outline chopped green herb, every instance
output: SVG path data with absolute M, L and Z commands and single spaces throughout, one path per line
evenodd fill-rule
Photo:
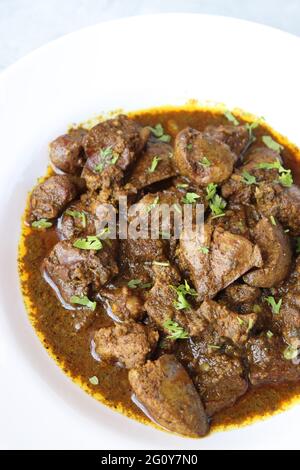
M 138 287 L 143 288 L 141 289 L 153 287 L 151 283 L 143 283 L 141 280 L 137 279 L 133 279 L 129 281 L 127 285 L 128 285 L 129 288 L 134 289 Z
M 106 239 L 107 237 L 110 233 L 110 229 L 109 227 L 105 227 L 100 233 L 96 235 L 98 237 L 102 239 Z
M 52 225 L 52 223 L 46 219 L 44 218 L 35 221 L 31 224 L 33 228 L 42 229 L 50 228 Z
M 68 215 L 69 215 L 74 218 L 80 219 L 81 220 L 81 224 L 83 228 L 86 228 L 86 215 L 84 211 L 69 210 L 69 209 L 64 212 Z
M 272 224 L 272 225 L 276 226 L 277 224 L 275 219 L 274 216 L 270 216 L 270 220 Z
M 176 202 L 173 206 L 176 212 L 181 214 L 182 212 L 181 208 Z
M 300 237 L 297 237 L 296 240 L 296 252 L 297 254 L 300 253 Z
M 285 170 L 285 171 L 281 173 L 278 179 L 279 183 L 283 186 L 288 188 L 292 186 L 293 184 L 293 178 L 291 170 Z
M 210 369 L 210 367 L 208 363 L 203 363 L 200 365 L 200 369 L 204 372 L 208 372 Z
M 267 135 L 263 136 L 262 135 L 262 140 L 265 145 L 270 149 L 275 151 L 279 153 L 280 151 L 284 149 L 284 147 L 275 141 L 273 140 L 271 136 L 265 136 Z
M 221 346 L 216 345 L 212 344 L 208 344 L 208 348 L 210 349 L 214 349 L 217 350 L 221 349 Z
M 178 287 L 173 286 L 169 286 L 176 292 L 177 296 L 177 300 L 175 302 L 174 300 L 174 305 L 177 310 L 181 310 L 183 309 L 190 308 L 190 305 L 186 298 L 187 295 L 193 296 L 197 296 L 197 292 L 192 288 L 191 288 L 186 280 L 185 280 L 184 284 L 179 285 Z
M 94 171 L 98 172 L 102 172 L 105 166 L 108 165 L 114 165 L 117 161 L 119 157 L 119 155 L 115 152 L 113 152 L 112 147 L 113 146 L 109 146 L 105 148 L 100 150 L 100 162 L 94 167 Z
M 247 171 L 243 171 L 242 176 L 242 182 L 246 184 L 246 185 L 250 185 L 257 184 L 257 182 L 256 177 L 252 175 L 248 172 Z
M 257 128 L 259 126 L 260 122 L 259 121 L 255 121 L 251 123 L 246 123 L 245 126 L 248 131 L 249 136 L 249 140 L 252 142 L 253 142 L 257 139 L 256 138 L 253 134 L 253 130 Z
M 187 192 L 182 201 L 185 204 L 192 204 L 196 202 L 196 200 L 200 198 L 200 196 L 195 193 L 191 192 Z
M 191 143 L 187 145 L 187 150 L 191 151 L 193 148 L 193 144 Z
M 204 246 L 200 246 L 202 247 L 199 247 L 199 251 L 202 253 L 207 255 L 209 252 L 209 248 Z
M 213 183 L 210 183 L 206 188 L 206 198 L 208 201 L 213 199 L 216 194 L 217 189 L 218 185 Z
M 86 307 L 94 311 L 96 307 L 97 303 L 92 301 L 86 296 L 77 296 L 75 295 L 70 298 L 71 303 L 81 305 Z
M 177 184 L 176 187 L 179 189 L 183 189 L 188 188 L 189 185 L 186 183 L 179 183 L 181 184 Z
M 158 266 L 167 267 L 171 264 L 167 261 L 165 262 L 153 261 L 153 263 L 151 264 Z
M 146 172 L 151 173 L 155 172 L 156 168 L 157 168 L 158 164 L 161 159 L 159 156 L 155 156 L 152 161 L 151 165 Z
M 280 299 L 276 304 L 276 302 L 273 296 L 268 296 L 270 297 L 266 297 L 265 300 L 271 306 L 273 314 L 278 315 L 280 312 L 281 307 L 282 303 L 282 299 Z
M 254 321 L 251 317 L 248 322 L 247 334 L 248 333 L 252 330 L 252 329 L 254 325 Z
M 77 239 L 73 244 L 74 247 L 85 250 L 98 250 L 102 249 L 103 246 L 101 241 L 100 240 L 97 236 L 87 236 L 87 238 L 85 238 Z
M 170 333 L 167 337 L 167 338 L 175 340 L 181 339 L 185 339 L 190 338 L 188 334 L 178 323 L 171 320 L 167 320 L 163 325 L 166 330 Z
M 99 383 L 99 381 L 97 377 L 95 376 L 89 378 L 89 382 L 93 385 L 98 385 Z
M 243 326 L 245 322 L 243 321 L 245 320 L 241 319 L 238 315 L 237 318 L 239 325 Z
M 293 183 L 293 178 L 292 173 L 290 169 L 286 169 L 284 168 L 279 160 L 275 161 L 277 162 L 267 163 L 260 163 L 257 167 L 257 168 L 264 169 L 268 170 L 277 169 L 279 173 L 279 177 L 278 181 L 282 186 L 287 187 L 291 187 Z
M 159 140 L 163 142 L 170 142 L 171 138 L 171 136 L 167 134 L 164 134 L 164 130 L 162 125 L 159 123 L 154 127 L 152 127 L 148 126 L 148 129 L 150 129 L 151 133 Z
M 274 335 L 269 329 L 266 334 L 269 339 L 271 339 Z
M 152 211 L 159 203 L 159 197 L 157 196 L 152 203 L 147 206 L 146 208 L 146 212 L 148 213 Z
M 224 112 L 225 117 L 236 126 L 240 125 L 239 124 L 239 122 L 233 114 L 228 110 Z
M 217 217 L 225 215 L 224 214 L 224 209 L 226 208 L 227 204 L 227 202 L 221 197 L 217 193 L 209 203 L 210 208 L 214 217 Z
M 299 353 L 298 349 L 293 347 L 289 345 L 290 346 L 287 346 L 283 353 L 283 355 L 284 359 L 288 360 L 292 360 L 297 358 Z
M 201 161 L 200 159 L 200 163 L 199 161 L 200 165 L 201 165 L 205 167 L 209 167 L 211 166 L 211 162 L 210 161 L 207 157 L 203 157 Z

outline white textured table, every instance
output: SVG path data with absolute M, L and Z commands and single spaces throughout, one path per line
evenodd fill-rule
M 32 50 L 50 41 L 67 33 L 92 24 L 111 19 L 135 15 L 164 12 L 188 12 L 227 15 L 254 21 L 273 26 L 295 34 L 300 35 L 300 0 L 244 0 L 0 0 L 0 70 L 6 67 Z

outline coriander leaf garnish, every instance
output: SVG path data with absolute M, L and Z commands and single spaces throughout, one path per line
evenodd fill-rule
M 227 204 L 227 202 L 221 197 L 217 193 L 209 203 L 209 206 L 212 212 L 213 216 L 213 217 L 217 217 L 224 216 L 224 209 L 226 208 Z
M 252 329 L 254 325 L 254 321 L 251 317 L 248 322 L 248 327 L 246 332 L 249 333 Z
M 252 175 L 248 172 L 247 171 L 243 171 L 242 176 L 242 182 L 246 184 L 246 185 L 250 185 L 257 184 L 257 182 L 256 177 Z
M 96 307 L 97 303 L 92 301 L 86 296 L 77 296 L 75 295 L 70 298 L 71 303 L 81 305 L 86 307 L 94 311 Z
M 171 264 L 168 261 L 164 262 L 157 261 L 153 261 L 152 264 L 158 266 L 167 267 Z
M 244 322 L 243 318 L 242 320 L 239 316 L 237 316 L 237 320 L 240 326 L 243 326 L 245 322 Z
M 288 188 L 292 186 L 293 182 L 293 177 L 291 171 L 292 170 L 284 170 L 286 171 L 282 172 L 278 179 L 279 183 L 283 186 Z
M 143 283 L 141 280 L 137 279 L 133 279 L 129 281 L 127 285 L 128 285 L 128 287 L 132 289 L 136 289 L 137 287 L 144 288 L 148 288 L 152 286 L 152 284 L 150 283 Z
M 290 169 L 285 169 L 282 165 L 279 159 L 277 161 L 269 163 L 260 163 L 256 168 L 268 170 L 277 169 L 279 174 L 278 182 L 283 186 L 286 187 L 291 187 L 293 183 L 293 178 L 292 173 Z
M 146 208 L 146 212 L 148 213 L 152 211 L 159 203 L 159 197 L 157 196 L 152 203 L 147 206 Z
M 275 299 L 273 296 L 269 296 L 265 298 L 265 301 L 271 306 L 273 314 L 278 315 L 280 312 L 281 307 L 282 303 L 282 299 L 281 299 L 276 303 Z
M 174 301 L 174 305 L 177 310 L 180 310 L 190 308 L 190 305 L 186 298 L 187 295 L 193 296 L 197 296 L 197 293 L 195 289 L 191 288 L 187 281 L 185 279 L 184 284 L 182 284 L 177 287 L 171 285 L 170 288 L 174 290 L 176 292 L 177 296 L 177 300 Z
M 101 241 L 100 240 L 97 236 L 87 236 L 87 238 L 85 238 L 77 239 L 73 244 L 74 247 L 85 250 L 98 250 L 102 249 L 103 246 Z
M 240 125 L 239 124 L 239 122 L 233 114 L 228 110 L 224 112 L 225 117 L 236 126 Z
M 84 211 L 79 211 L 67 209 L 65 213 L 70 216 L 74 218 L 80 219 L 81 220 L 81 224 L 83 228 L 86 228 L 86 215 Z
M 186 183 L 179 183 L 181 184 L 177 184 L 176 187 L 180 189 L 183 189 L 188 188 L 189 185 Z
M 292 360 L 297 358 L 299 353 L 298 349 L 293 347 L 289 345 L 290 346 L 287 346 L 283 353 L 283 355 L 284 359 L 288 360 Z
M 273 331 L 268 330 L 266 334 L 266 336 L 270 339 L 275 335 L 271 332 Z
M 176 203 L 174 204 L 173 205 L 173 206 L 176 212 L 180 214 L 182 213 L 181 207 Z
M 163 126 L 159 123 L 154 127 L 148 126 L 148 128 L 155 137 L 159 140 L 163 142 L 170 142 L 171 138 L 171 136 L 167 134 L 164 133 L 164 131 Z
M 199 164 L 205 167 L 209 167 L 211 166 L 211 162 L 210 161 L 207 157 L 203 157 L 199 162 Z
M 277 224 L 275 217 L 272 215 L 270 216 L 270 220 L 272 224 L 272 225 L 276 226 Z
M 93 385 L 98 385 L 99 383 L 98 377 L 97 376 L 93 376 L 89 378 L 89 382 Z
M 119 155 L 115 152 L 113 152 L 112 146 L 109 146 L 105 148 L 100 150 L 100 154 L 99 156 L 100 160 L 98 164 L 94 167 L 94 171 L 98 172 L 102 172 L 106 164 L 107 165 L 114 165 L 117 161 L 119 157 Z
M 187 148 L 187 150 L 191 151 L 193 148 L 193 144 L 191 143 L 189 143 L 186 148 Z
M 110 229 L 109 227 L 105 227 L 100 233 L 96 235 L 97 237 L 102 239 L 106 239 L 110 233 Z
M 296 240 L 296 252 L 297 254 L 300 253 L 300 237 L 297 237 Z
M 264 135 L 266 136 L 262 136 L 262 140 L 263 142 L 269 149 L 274 150 L 274 151 L 279 153 L 280 151 L 284 149 L 284 147 L 275 141 L 274 141 L 272 137 L 270 136 Z
M 199 251 L 202 253 L 207 255 L 209 252 L 209 248 L 204 246 L 200 246 L 202 247 L 199 247 Z
M 213 183 L 210 183 L 206 188 L 206 198 L 208 201 L 213 199 L 216 194 L 217 189 L 218 185 Z
M 181 327 L 178 323 L 171 320 L 167 320 L 167 321 L 163 323 L 163 327 L 170 333 L 167 337 L 167 338 L 175 340 L 180 339 L 185 339 L 189 338 L 189 334 L 185 331 L 183 327 Z
M 251 123 L 246 123 L 245 126 L 247 130 L 249 135 L 249 139 L 251 142 L 252 144 L 256 139 L 256 138 L 253 134 L 253 130 L 257 128 L 259 126 L 260 122 L 259 121 L 255 121 Z
M 150 166 L 147 171 L 148 173 L 152 173 L 155 172 L 156 169 L 160 160 L 161 160 L 161 157 L 157 156 L 155 156 L 152 161 Z
M 187 192 L 185 196 L 183 197 L 182 202 L 185 204 L 192 204 L 196 202 L 196 200 L 200 198 L 200 196 L 195 193 L 191 192 Z
M 208 344 L 208 348 L 211 349 L 220 350 L 221 348 L 221 346 L 216 345 L 212 344 Z
M 31 226 L 34 228 L 40 229 L 44 229 L 49 228 L 52 226 L 52 223 L 46 219 L 44 218 L 43 218 L 36 221 L 32 222 Z

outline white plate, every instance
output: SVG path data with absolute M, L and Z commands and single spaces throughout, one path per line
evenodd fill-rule
M 48 356 L 36 336 L 28 321 L 19 289 L 16 259 L 21 215 L 23 211 L 27 192 L 45 170 L 47 163 L 47 142 L 64 131 L 69 123 L 83 120 L 94 114 L 122 107 L 127 110 L 163 104 L 182 104 L 190 98 L 223 102 L 232 107 L 237 106 L 266 117 L 269 123 L 299 145 L 300 73 L 299 63 L 300 40 L 288 34 L 266 27 L 234 19 L 199 15 L 172 14 L 133 18 L 100 24 L 64 37 L 34 52 L 5 71 L 0 77 L 0 111 L 1 149 L 0 191 L 1 249 L 0 285 L 1 299 L 0 334 L 0 446 L 4 448 L 177 449 L 270 448 L 299 448 L 300 406 L 296 407 L 285 413 L 246 428 L 215 434 L 203 440 L 191 440 L 170 435 L 145 426 L 120 415 L 96 402 L 68 379 Z

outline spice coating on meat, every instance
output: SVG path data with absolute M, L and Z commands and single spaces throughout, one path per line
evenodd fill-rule
M 200 437 L 205 435 L 208 431 L 208 421 L 203 406 L 192 382 L 182 365 L 171 355 L 164 355 L 154 362 L 149 361 L 143 366 L 129 371 L 129 381 L 136 396 L 140 403 L 144 406 L 155 421 L 162 426 L 174 432 L 191 437 Z

